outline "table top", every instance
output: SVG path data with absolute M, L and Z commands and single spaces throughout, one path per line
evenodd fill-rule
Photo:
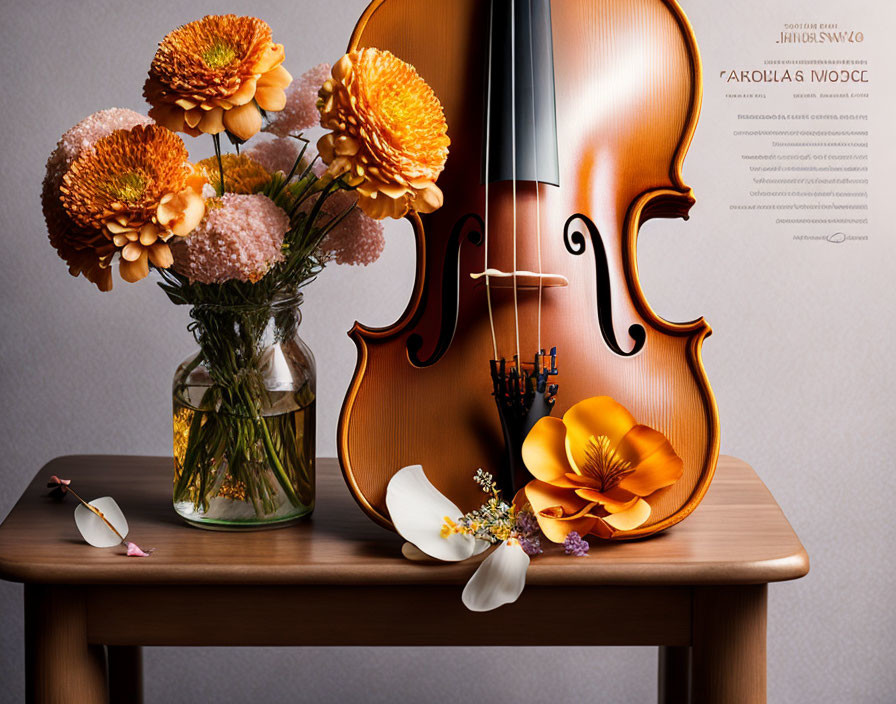
M 0 528 L 0 578 L 13 581 L 54 584 L 159 584 L 174 585 L 221 584 L 338 584 L 342 585 L 463 584 L 483 557 L 453 564 L 411 562 L 401 555 L 402 538 L 370 522 L 354 502 L 333 459 L 318 459 L 317 502 L 313 517 L 300 524 L 276 530 L 252 532 L 215 532 L 189 527 L 175 514 L 171 502 L 173 468 L 171 458 L 124 456 L 68 456 L 55 459 L 40 470 Z M 636 541 L 610 543 L 593 539 L 590 555 L 579 559 L 564 555 L 561 548 L 544 541 L 545 553 L 532 560 L 527 577 L 528 585 L 676 585 L 765 583 L 803 577 L 810 568 L 807 554 L 777 503 L 752 468 L 739 459 L 722 456 L 706 498 L 689 518 L 659 535 Z M 125 558 L 122 548 L 96 549 L 83 542 L 72 519 L 76 501 L 70 496 L 61 502 L 49 498 L 45 483 L 52 474 L 72 480 L 74 489 L 86 500 L 108 495 L 117 499 L 130 524 L 129 540 L 156 549 L 150 558 Z

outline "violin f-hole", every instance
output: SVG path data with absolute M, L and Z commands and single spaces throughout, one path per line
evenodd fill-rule
M 443 356 L 450 346 L 456 332 L 459 302 L 460 252 L 464 230 L 471 221 L 477 226 L 471 227 L 467 233 L 466 239 L 476 246 L 481 246 L 483 242 L 484 221 L 477 213 L 468 213 L 457 220 L 451 231 L 446 249 L 442 274 L 442 309 L 439 336 L 432 353 L 425 359 L 420 359 L 419 354 L 423 346 L 423 339 L 420 334 L 414 333 L 408 337 L 406 345 L 409 361 L 418 368 L 432 366 Z
M 593 221 L 584 214 L 578 213 L 569 217 L 565 223 L 563 237 L 565 246 L 568 252 L 574 255 L 583 255 L 586 250 L 585 236 L 578 230 L 574 228 L 574 223 L 578 220 L 585 226 L 591 239 L 595 262 L 597 297 L 597 307 L 599 326 L 606 345 L 616 354 L 623 357 L 635 356 L 644 346 L 646 339 L 646 330 L 641 324 L 632 324 L 627 331 L 635 343 L 630 351 L 623 351 L 616 340 L 612 319 L 612 294 L 610 282 L 609 266 L 601 234 Z

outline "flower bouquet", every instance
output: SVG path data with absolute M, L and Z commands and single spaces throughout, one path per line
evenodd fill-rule
M 151 107 L 147 116 L 125 109 L 104 110 L 84 119 L 63 136 L 49 160 L 43 190 L 43 206 L 51 243 L 74 276 L 82 275 L 103 291 L 111 290 L 114 261 L 123 280 L 134 283 L 154 272 L 171 302 L 189 307 L 198 350 L 178 368 L 173 383 L 174 505 L 179 514 L 193 524 L 219 528 L 279 526 L 311 513 L 314 501 L 315 370 L 312 354 L 297 335 L 302 287 L 314 279 L 327 263 L 368 264 L 377 259 L 384 245 L 382 218 L 400 218 L 412 210 L 430 212 L 441 205 L 441 193 L 435 183 L 447 156 L 447 129 L 439 102 L 414 69 L 387 52 L 367 48 L 344 56 L 332 69 L 322 64 L 294 80 L 284 66 L 284 46 L 273 41 L 270 27 L 258 18 L 212 15 L 175 29 L 160 42 L 143 91 Z M 180 134 L 211 135 L 215 156 L 193 163 Z M 325 129 L 315 155 L 303 133 L 317 124 Z

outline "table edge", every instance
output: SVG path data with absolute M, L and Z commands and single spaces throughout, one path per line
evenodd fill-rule
M 126 577 L 97 580 L 93 566 L 66 566 L 63 574 L 59 574 L 59 566 L 50 561 L 26 562 L 0 556 L 0 580 L 28 584 L 102 585 L 132 585 L 136 583 L 155 586 L 223 584 L 228 585 L 285 586 L 348 585 L 360 586 L 395 585 L 441 586 L 466 583 L 482 559 L 466 561 L 462 564 L 439 565 L 438 569 L 409 562 L 384 568 L 380 565 L 356 564 L 347 574 L 344 565 L 321 565 L 290 568 L 253 565 L 238 569 L 231 565 L 201 565 L 157 568 L 152 564 L 130 563 Z M 796 580 L 810 572 L 809 555 L 793 530 L 799 550 L 767 559 L 749 562 L 676 563 L 638 562 L 608 565 L 596 577 L 592 571 L 587 577 L 573 565 L 538 565 L 537 559 L 528 570 L 527 583 L 532 586 L 632 586 L 637 585 L 670 586 L 734 584 L 760 584 Z M 35 476 L 57 463 L 70 458 L 101 457 L 122 457 L 114 454 L 106 455 L 69 454 L 53 458 L 40 469 Z M 733 456 L 722 456 L 745 464 L 754 472 L 752 465 Z M 769 492 L 771 498 L 789 524 L 773 495 Z M 14 511 L 23 497 L 20 497 L 10 512 Z
M 63 576 L 54 579 L 52 563 L 24 563 L 0 558 L 0 580 L 29 584 L 110 585 L 132 585 L 137 583 L 149 586 L 200 585 L 310 586 L 339 585 L 363 586 L 390 585 L 442 586 L 465 584 L 478 565 L 478 561 L 462 565 L 444 565 L 434 569 L 429 565 L 402 565 L 400 569 L 358 566 L 348 576 L 341 566 L 303 567 L 294 571 L 280 567 L 250 567 L 236 571 L 233 566 L 164 567 L 158 568 L 148 565 L 142 569 L 135 564 L 121 580 L 109 579 L 97 580 L 92 567 L 68 567 Z M 811 570 L 808 555 L 804 548 L 794 554 L 751 563 L 713 563 L 711 568 L 701 564 L 684 566 L 651 562 L 607 565 L 600 575 L 582 575 L 578 570 L 555 565 L 530 568 L 526 581 L 529 586 L 610 586 L 635 585 L 668 586 L 736 584 L 759 584 L 790 581 L 804 577 Z

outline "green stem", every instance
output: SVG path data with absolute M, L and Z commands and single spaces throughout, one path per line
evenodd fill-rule
M 259 422 L 263 435 L 263 440 L 270 460 L 280 483 L 292 503 L 297 506 L 301 504 L 300 498 L 296 495 L 294 488 L 279 459 L 275 450 L 271 436 L 264 418 L 260 417 Z
M 180 474 L 177 485 L 174 492 L 175 500 L 179 500 L 194 476 L 194 468 L 199 454 L 201 442 L 198 437 L 202 428 L 203 412 L 195 409 L 188 433 L 187 448 L 185 452 Z
M 321 192 L 307 219 L 306 223 L 314 224 L 322 206 L 326 199 L 336 186 L 338 188 L 338 182 L 334 180 L 325 185 L 319 192 Z M 313 187 L 317 187 L 319 182 L 315 181 L 308 184 L 296 198 L 295 202 L 291 210 L 288 214 L 291 221 L 301 205 L 307 192 Z
M 302 138 L 304 144 L 299 154 L 295 160 L 291 169 L 275 192 L 271 195 L 271 199 L 275 200 L 280 194 L 295 174 L 299 167 L 309 145 L 309 141 Z
M 277 453 L 265 419 L 254 405 L 248 394 L 243 394 L 243 399 L 246 404 L 247 408 L 251 409 L 253 416 L 256 420 L 262 432 L 262 439 L 271 465 L 279 482 L 293 505 L 299 506 L 301 502 L 295 491 L 289 478 L 280 461 Z
M 220 134 L 213 134 L 213 141 L 219 169 L 220 177 L 220 188 L 222 196 L 225 192 L 224 177 L 224 171 L 221 146 L 220 141 Z

